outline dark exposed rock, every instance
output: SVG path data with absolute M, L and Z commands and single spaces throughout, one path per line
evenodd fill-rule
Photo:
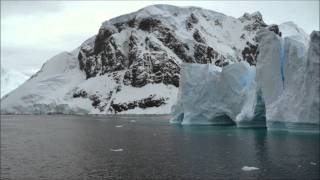
M 217 18 L 214 22 L 215 25 L 218 26 L 222 27 L 222 24 L 220 20 L 218 19 Z
M 281 37 L 282 35 L 282 34 L 279 29 L 278 25 L 270 25 L 268 28 L 268 30 L 272 31 L 276 34 Z
M 88 95 L 86 91 L 81 89 L 80 91 L 77 91 L 73 93 L 73 98 L 77 98 L 82 97 L 83 98 L 87 98 Z
M 149 32 L 153 31 L 155 27 L 159 26 L 161 23 L 161 21 L 156 19 L 150 18 L 145 18 L 141 20 L 139 25 L 138 28 L 144 31 L 148 31 Z
M 100 100 L 98 95 L 92 94 L 94 95 L 90 95 L 89 98 L 92 102 L 92 106 L 96 108 L 98 107 L 101 102 L 101 100 Z
M 87 79 L 93 77 L 95 77 L 97 74 L 102 75 L 109 72 L 119 71 L 124 69 L 128 66 L 128 62 L 127 59 L 120 50 L 113 37 L 109 37 L 107 41 L 103 44 L 104 48 L 97 54 L 93 53 L 85 53 L 83 49 L 80 50 L 78 58 L 80 67 L 81 70 L 85 71 Z M 86 54 L 85 56 L 83 55 Z
M 194 50 L 195 50 L 194 55 L 195 61 L 198 63 L 205 64 L 214 62 L 220 59 L 219 55 L 218 54 L 212 47 L 198 43 L 196 45 L 195 43 Z
M 256 21 L 251 24 L 249 24 L 244 27 L 245 29 L 246 30 L 251 31 L 255 31 L 266 27 L 267 26 L 264 22 Z
M 163 97 L 156 99 L 156 95 L 151 95 L 147 98 L 146 98 L 139 100 L 129 102 L 125 103 L 115 103 L 112 101 L 110 105 L 109 111 L 116 113 L 129 110 L 129 109 L 133 109 L 137 107 L 144 109 L 151 107 L 158 107 L 164 104 L 167 99 L 168 98 L 163 98 Z
M 136 25 L 136 19 L 134 18 L 130 20 L 127 22 L 127 25 L 132 28 L 134 28 Z
M 129 49 L 128 58 L 129 62 L 128 63 L 128 67 L 130 67 L 133 62 L 137 59 L 137 52 L 138 48 L 137 45 L 138 39 L 135 34 L 135 31 L 132 31 L 130 36 L 129 39 Z
M 116 93 L 120 92 L 122 88 L 123 87 L 119 85 L 117 86 L 116 87 Z
M 113 25 L 117 28 L 118 32 L 121 32 L 122 30 L 126 28 L 126 27 L 125 23 L 119 22 L 120 23 L 116 23 Z
M 241 22 L 250 21 L 250 23 L 245 26 L 244 29 L 248 31 L 254 31 L 265 28 L 266 26 L 267 28 L 267 25 L 263 20 L 261 13 L 257 12 L 256 13 L 250 14 L 246 13 L 240 18 L 239 18 Z
M 190 22 L 194 24 L 197 24 L 199 20 L 198 19 L 192 12 L 189 18 Z
M 160 29 L 159 32 L 161 33 L 161 37 L 158 38 L 159 40 L 163 42 L 164 45 L 168 47 L 168 48 L 173 50 L 176 55 L 184 61 L 189 63 L 192 62 L 192 58 L 186 54 L 187 50 L 188 47 L 183 43 L 178 40 L 172 32 L 166 30 L 168 29 L 164 28 L 162 29 Z
M 80 52 L 79 51 L 78 57 L 80 70 L 84 70 L 84 66 L 85 66 L 82 53 Z
M 193 34 L 193 38 L 198 42 L 201 43 L 205 43 L 205 39 L 201 36 L 201 34 L 198 29 L 196 29 Z
M 250 65 L 256 65 L 256 59 L 258 54 L 257 51 L 258 45 L 254 45 L 248 42 L 247 41 L 247 46 L 242 50 L 242 54 L 243 60 L 247 61 Z
M 145 70 L 143 66 L 136 65 L 132 67 L 131 72 L 132 75 L 131 78 L 132 76 L 131 83 L 132 81 L 131 85 L 135 87 L 141 87 L 147 84 L 148 74 Z
M 197 24 L 199 20 L 198 19 L 192 12 L 188 18 L 187 18 L 186 22 L 186 26 L 187 30 L 191 30 L 193 28 L 193 24 Z
M 127 70 L 124 76 L 123 83 L 126 85 L 131 85 L 134 87 L 141 87 L 149 83 L 159 83 L 163 82 L 165 84 L 171 84 L 175 86 L 179 86 L 178 85 L 179 78 L 178 78 L 180 70 L 179 65 L 165 53 L 146 53 L 140 61 L 136 61 L 131 67 L 131 68 Z
M 112 30 L 106 29 L 100 29 L 98 35 L 96 37 L 94 45 L 94 53 L 97 54 L 103 50 L 104 48 L 104 44 L 108 37 L 109 38 L 114 32 Z
M 220 56 L 222 57 L 220 58 L 219 59 L 215 61 L 215 65 L 221 67 L 223 67 L 229 65 L 229 64 L 226 60 L 224 56 Z

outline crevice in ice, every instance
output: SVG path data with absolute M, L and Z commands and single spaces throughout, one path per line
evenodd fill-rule
M 285 39 L 281 38 L 280 43 L 280 70 L 281 76 L 283 87 L 284 90 L 284 84 L 285 78 L 284 73 L 284 69 L 285 57 L 286 59 L 285 54 Z
M 260 88 L 257 92 L 256 96 L 257 96 L 255 109 L 254 110 L 254 117 L 255 121 L 259 121 L 264 123 L 265 127 L 266 125 L 266 111 L 265 102 L 262 96 L 262 92 Z
M 236 123 L 231 117 L 226 114 L 222 113 L 223 114 L 220 114 L 216 116 L 212 119 L 211 118 L 212 125 L 226 125 L 224 126 L 236 125 Z

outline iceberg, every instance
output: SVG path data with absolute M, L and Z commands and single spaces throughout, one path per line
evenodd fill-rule
M 243 61 L 221 68 L 215 66 L 211 64 L 190 64 L 186 63 L 182 64 L 180 75 L 180 87 L 178 92 L 177 103 L 172 108 L 172 118 L 170 122 L 173 123 L 187 125 L 231 125 L 236 124 L 242 127 L 254 126 L 265 127 L 264 109 L 262 100 L 259 94 L 256 90 L 255 76 L 256 72 L 254 67 Z
M 259 44 L 257 62 L 257 66 L 251 66 L 246 62 L 237 62 L 222 68 L 217 67 L 209 64 L 183 64 L 180 73 L 180 85 L 176 104 L 172 108 L 172 116 L 171 123 L 186 125 L 230 125 L 235 124 L 239 127 L 266 127 L 271 130 L 319 132 L 320 116 L 320 80 L 319 76 L 320 72 L 320 50 L 319 46 L 320 42 L 320 32 L 313 32 L 310 36 L 310 42 L 306 45 L 304 40 L 299 40 L 299 38 L 288 36 L 282 37 L 268 30 L 263 30 L 258 33 L 257 38 Z
M 303 41 L 299 41 L 299 39 L 288 36 L 283 38 L 279 37 L 268 31 L 260 31 L 257 36 L 260 44 L 258 49 L 260 53 L 257 58 L 257 67 L 256 81 L 258 88 L 262 93 L 262 98 L 265 100 L 267 125 L 268 129 L 274 129 L 308 131 L 319 131 L 320 113 L 319 99 L 320 85 L 319 71 L 320 67 L 320 60 L 319 62 L 320 53 L 319 49 L 320 37 L 319 32 L 313 32 L 310 37 L 310 42 L 307 47 Z

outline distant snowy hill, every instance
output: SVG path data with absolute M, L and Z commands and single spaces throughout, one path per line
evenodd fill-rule
M 191 63 L 210 63 L 220 67 L 239 61 L 247 61 L 252 65 L 256 65 L 256 60 L 258 43 L 255 37 L 258 31 L 266 28 L 280 35 L 279 27 L 275 25 L 268 26 L 264 22 L 260 13 L 256 12 L 252 14 L 245 13 L 241 18 L 234 18 L 214 11 L 193 7 L 178 7 L 167 5 L 152 5 L 133 13 L 120 16 L 104 22 L 100 28 L 97 35 L 88 39 L 78 48 L 71 53 L 65 52 L 55 56 L 43 65 L 42 69 L 27 82 L 1 101 L 1 113 L 22 113 L 26 114 L 51 113 L 84 114 L 134 113 L 155 114 L 169 113 L 172 105 L 175 103 L 179 85 L 180 73 L 180 66 L 182 62 Z M 286 24 L 283 28 L 291 31 L 295 24 Z M 304 34 L 299 28 L 296 35 Z
M 28 76 L 25 75 L 19 72 L 9 69 L 1 67 L 1 98 L 16 88 L 28 79 Z

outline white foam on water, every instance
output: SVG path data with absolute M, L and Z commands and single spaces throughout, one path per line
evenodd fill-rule
M 318 164 L 314 162 L 310 162 L 311 165 L 316 165 Z

